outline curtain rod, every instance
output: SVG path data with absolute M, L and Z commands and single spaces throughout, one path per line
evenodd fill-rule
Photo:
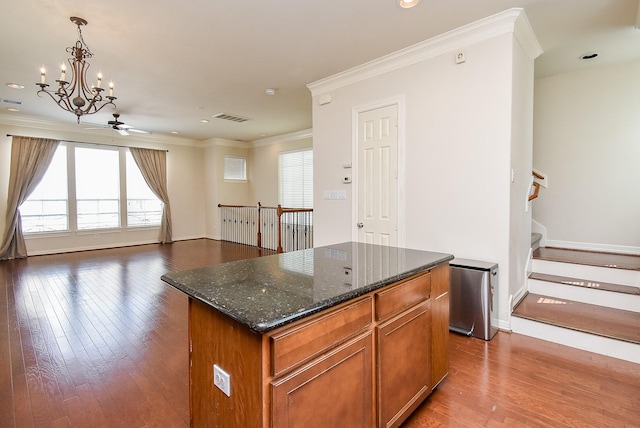
M 77 141 L 65 139 L 59 139 L 59 141 L 64 142 L 76 143 L 81 144 L 89 144 L 105 146 L 111 147 L 126 148 L 139 148 L 141 147 L 129 146 L 120 145 L 112 144 L 98 143 L 82 141 Z M 42 138 L 40 137 L 32 137 L 20 135 L 6 134 L 7 137 L 12 137 L 17 136 L 15 137 L 32 138 Z M 164 150 L 165 152 L 169 152 L 169 150 Z M 152 150 L 158 150 L 156 149 L 149 149 Z M 142 148 L 145 149 L 147 148 Z

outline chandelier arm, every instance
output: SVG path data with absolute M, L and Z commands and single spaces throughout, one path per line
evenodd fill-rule
M 37 84 L 42 87 L 37 92 L 37 96 L 41 97 L 40 93 L 44 93 L 51 97 L 52 100 L 59 106 L 65 110 L 72 112 L 73 110 L 70 105 L 67 97 L 61 96 L 58 92 L 54 92 L 50 90 L 44 88 L 49 85 L 47 85 Z

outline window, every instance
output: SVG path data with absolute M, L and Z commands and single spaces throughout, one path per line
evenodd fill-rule
M 283 207 L 292 208 L 313 208 L 313 150 L 301 150 L 303 151 L 286 152 L 280 153 L 278 157 L 279 169 L 279 197 L 280 203 Z
M 224 180 L 246 180 L 246 160 L 244 157 L 224 156 Z
M 159 200 L 148 186 L 131 153 L 127 150 L 126 155 L 126 178 L 127 200 L 127 223 L 128 227 L 160 225 L 163 209 L 163 203 Z
M 67 200 L 68 196 L 67 177 L 67 148 L 61 143 L 57 149 L 50 165 L 42 180 L 26 201 L 19 207 L 22 220 L 23 233 L 47 232 L 64 231 L 68 229 L 68 205 Z
M 24 234 L 64 231 L 81 231 L 111 229 L 123 226 L 132 227 L 160 226 L 163 205 L 147 185 L 130 153 L 126 148 L 96 147 L 83 144 L 66 142 L 60 144 L 44 177 L 30 196 L 20 207 Z
M 120 193 L 119 152 L 114 150 L 75 147 L 75 166 L 77 213 L 77 230 L 111 228 L 116 228 L 120 226 Z

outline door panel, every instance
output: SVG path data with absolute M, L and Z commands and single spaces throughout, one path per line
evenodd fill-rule
M 357 237 L 359 241 L 373 244 L 388 245 L 397 245 L 398 186 L 397 182 L 398 154 L 398 131 L 397 126 L 398 109 L 397 104 L 373 110 L 359 113 L 358 122 L 358 222 L 362 224 Z

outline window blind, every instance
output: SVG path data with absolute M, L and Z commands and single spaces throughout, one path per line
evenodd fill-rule
M 279 196 L 280 204 L 286 208 L 313 208 L 313 150 L 301 150 L 303 151 L 281 152 L 278 157 L 279 169 Z

